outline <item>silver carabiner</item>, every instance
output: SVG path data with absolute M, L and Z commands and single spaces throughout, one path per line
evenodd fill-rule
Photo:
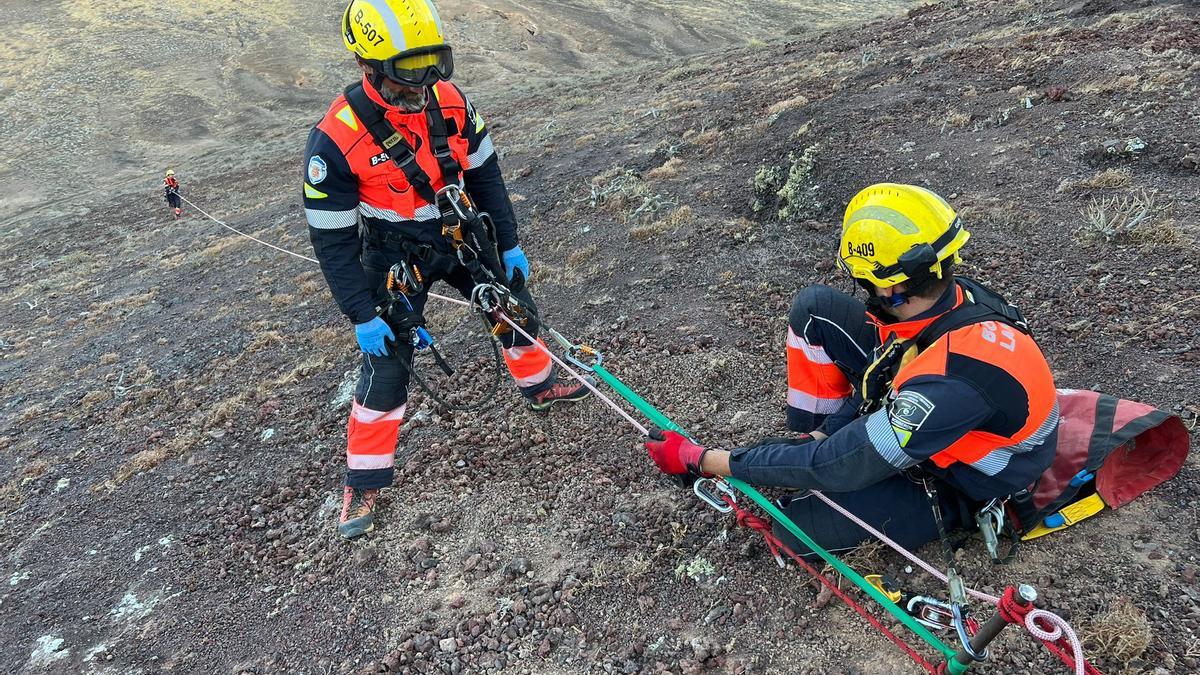
M 981 653 L 976 653 L 970 643 L 971 637 L 967 630 L 964 616 L 961 605 L 956 603 L 951 605 L 952 618 L 952 622 L 962 646 L 963 651 L 973 660 L 977 662 L 981 662 L 989 659 L 989 650 L 985 647 Z
M 908 600 L 905 608 L 920 624 L 934 630 L 943 631 L 951 630 L 954 626 L 954 611 L 951 605 L 935 598 L 924 596 L 914 596 Z
M 1004 508 L 1004 502 L 997 498 L 992 500 L 975 515 L 977 525 L 981 533 L 990 556 L 994 560 L 999 559 L 999 535 L 1003 530 L 1006 519 Z
M 499 290 L 493 284 L 483 283 L 475 286 L 472 291 L 471 295 L 474 305 L 484 312 L 490 312 L 501 307 L 502 303 L 502 297 Z
M 721 495 L 728 496 L 731 501 L 736 502 L 736 494 L 728 484 L 713 478 L 698 478 L 693 485 L 693 492 L 702 500 L 721 513 L 732 513 L 733 507 L 723 499 Z
M 463 189 L 463 182 L 457 184 L 446 185 L 436 193 L 437 198 L 445 197 L 460 220 L 465 221 L 470 219 L 470 215 L 462 207 L 461 200 Z

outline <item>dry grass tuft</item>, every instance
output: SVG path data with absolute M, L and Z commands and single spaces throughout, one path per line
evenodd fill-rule
M 567 268 L 578 268 L 585 264 L 592 259 L 599 250 L 598 244 L 592 244 L 581 249 L 575 251 L 570 254 L 567 259 L 566 264 Z
M 106 390 L 94 390 L 89 392 L 83 396 L 80 402 L 81 406 L 84 410 L 89 410 L 102 403 L 113 400 L 114 395 L 112 390 L 104 389 Z
M 7 514 L 13 512 L 21 506 L 24 500 L 24 497 L 20 489 L 20 481 L 16 479 L 12 479 L 3 484 L 0 484 L 0 514 Z
M 1127 168 L 1109 168 L 1090 177 L 1075 182 L 1065 178 L 1058 188 L 1058 193 L 1079 190 L 1113 189 L 1123 187 L 1131 181 L 1131 174 Z
M 768 107 L 767 111 L 769 116 L 776 117 L 786 112 L 808 105 L 809 99 L 803 95 L 798 95 L 791 98 L 776 103 Z
M 260 388 L 260 392 L 265 393 L 276 387 L 293 384 L 318 372 L 326 370 L 332 364 L 324 354 L 307 359 L 298 365 L 291 371 L 279 378 L 269 385 Z
M 206 428 L 216 428 L 233 418 L 238 409 L 245 403 L 246 397 L 246 393 L 240 393 L 219 403 L 210 410 L 205 419 L 205 424 Z
M 691 207 L 685 205 L 674 210 L 667 217 L 651 223 L 630 228 L 629 237 L 631 241 L 644 242 L 667 233 L 676 231 L 694 220 L 694 213 Z
M 941 133 L 945 133 L 949 129 L 962 129 L 967 127 L 973 120 L 973 116 L 969 113 L 952 109 L 946 112 L 944 116 L 934 116 L 929 119 L 930 125 L 940 127 Z
M 108 481 L 93 488 L 93 490 L 104 488 L 111 490 L 115 489 L 135 475 L 152 470 L 168 458 L 181 456 L 198 442 L 199 436 L 192 431 L 175 437 L 162 444 L 139 451 L 128 461 L 124 463 Z
M 662 165 L 647 172 L 646 177 L 655 180 L 671 179 L 677 176 L 684 164 L 682 160 L 677 157 L 671 157 Z
M 1149 621 L 1144 612 L 1126 597 L 1119 597 L 1106 612 L 1092 621 L 1088 628 L 1085 644 L 1093 651 L 1105 654 L 1117 660 L 1126 667 L 1144 654 L 1150 645 L 1152 637 L 1152 631 Z

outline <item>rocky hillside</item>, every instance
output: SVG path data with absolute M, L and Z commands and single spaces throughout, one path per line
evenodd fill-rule
M 11 220 L 2 236 L 0 350 L 0 551 L 8 584 L 1 584 L 0 669 L 6 672 L 645 672 L 910 673 L 911 662 L 793 569 L 777 569 L 757 538 L 662 480 L 645 457 L 637 437 L 598 403 L 536 416 L 506 389 L 484 413 L 445 413 L 414 393 L 395 487 L 382 499 L 378 532 L 351 545 L 333 532 L 355 347 L 314 266 L 238 239 L 195 213 L 173 222 L 159 200 L 117 195 L 85 215 Z M 1195 427 L 1199 284 L 1196 280 L 1200 8 L 1185 2 L 947 1 L 853 27 L 805 29 L 761 44 L 514 89 L 488 98 L 485 111 L 502 148 L 543 313 L 558 329 L 604 349 L 611 369 L 711 445 L 731 447 L 783 429 L 785 312 L 794 290 L 815 281 L 851 288 L 832 267 L 840 209 L 857 188 L 882 179 L 929 185 L 958 205 L 974 238 L 965 253 L 971 272 L 1022 304 L 1062 386 L 1098 389 L 1174 411 Z M 1025 547 L 1015 564 L 993 568 L 976 538 L 959 554 L 969 584 L 993 591 L 1011 582 L 1030 582 L 1076 626 L 1103 672 L 1189 673 L 1200 670 L 1197 469 L 1194 459 L 1175 480 L 1132 504 Z M 305 134 L 299 125 L 263 132 L 274 156 L 209 154 L 193 168 L 187 196 L 216 216 L 294 251 L 309 252 L 295 181 Z M 1029 639 L 1012 631 L 980 672 L 1059 672 Z M 852 556 L 860 570 L 897 574 L 909 588 L 942 595 L 944 589 L 888 553 L 870 547 Z M 449 341 L 464 339 L 473 323 L 449 307 L 432 306 L 434 329 Z M 482 377 L 465 387 L 478 398 L 489 385 Z

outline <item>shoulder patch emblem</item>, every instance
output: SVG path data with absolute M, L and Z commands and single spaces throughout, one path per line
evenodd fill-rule
M 327 164 L 323 158 L 319 155 L 315 155 L 310 158 L 307 169 L 307 174 L 309 181 L 312 185 L 318 184 L 325 180 L 328 174 L 328 169 Z
M 908 440 L 915 431 L 919 430 L 935 408 L 935 404 L 929 399 L 923 395 L 913 391 L 901 391 L 890 405 L 888 414 L 891 424 L 896 431 L 902 445 L 906 445 Z
M 336 114 L 335 117 L 356 132 L 359 130 L 358 122 L 352 111 L 351 107 L 347 104 L 340 109 Z

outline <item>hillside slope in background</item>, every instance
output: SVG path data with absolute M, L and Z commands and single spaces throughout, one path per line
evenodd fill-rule
M 778 569 L 758 538 L 664 481 L 647 459 L 636 434 L 597 402 L 538 416 L 505 387 L 488 410 L 472 414 L 441 412 L 417 391 L 411 398 L 395 487 L 381 498 L 379 529 L 365 540 L 347 544 L 335 534 L 347 405 L 357 360 L 353 337 L 314 266 L 235 237 L 193 212 L 173 222 L 157 195 L 116 195 L 80 216 L 31 214 L 8 221 L 1 235 L 0 408 L 0 612 L 0 670 L 7 672 L 621 672 L 916 673 L 908 659 L 837 603 L 829 604 L 796 568 Z M 957 204 L 973 237 L 964 253 L 968 271 L 1022 305 L 1062 387 L 1094 388 L 1197 419 L 1197 152 L 1200 147 L 1200 7 L 1183 1 L 948 1 L 850 27 L 804 30 L 777 40 L 489 93 L 484 109 L 503 156 L 542 313 L 556 328 L 605 350 L 610 369 L 710 445 L 732 448 L 784 430 L 786 312 L 793 292 L 812 282 L 852 289 L 832 264 L 842 207 L 860 187 L 882 179 L 928 185 Z M 1200 507 L 1195 459 L 1176 478 L 1130 505 L 1024 547 L 1013 565 L 993 567 L 976 536 L 958 555 L 968 584 L 990 592 L 1028 581 L 1077 628 L 1102 672 L 1190 673 L 1200 670 Z M 236 156 L 213 149 L 187 168 L 186 196 L 221 219 L 296 252 L 310 253 L 296 182 L 306 129 L 289 121 Z M 1049 673 L 1061 668 L 1026 636 L 1010 630 L 978 672 Z M 884 550 L 869 547 L 850 556 L 861 571 L 894 574 L 911 590 L 944 596 L 944 587 Z M 462 345 L 476 321 L 451 307 L 430 303 L 432 330 L 450 345 Z M 262 108 L 289 111 L 289 95 L 263 94 Z M 307 115 L 314 119 L 340 81 L 329 74 L 328 85 Z M 467 393 L 486 395 L 482 378 Z
M 0 21 L 7 37 L 0 51 L 0 127 L 9 149 L 0 160 L 0 221 L 23 214 L 44 219 L 86 208 L 89 203 L 126 191 L 152 191 L 167 165 L 214 172 L 252 168 L 269 170 L 292 143 L 355 72 L 337 32 L 343 3 L 307 0 L 265 1 L 198 0 L 186 3 L 152 3 L 141 0 L 99 0 L 88 3 L 12 1 Z M 479 89 L 487 100 L 550 78 L 610 71 L 616 67 L 650 63 L 666 64 L 690 54 L 772 38 L 792 30 L 842 23 L 907 8 L 913 1 L 811 3 L 806 0 L 735 1 L 714 5 L 677 0 L 493 1 L 446 0 L 439 5 L 459 62 L 459 83 Z M 224 157 L 224 161 L 196 164 L 203 157 Z

